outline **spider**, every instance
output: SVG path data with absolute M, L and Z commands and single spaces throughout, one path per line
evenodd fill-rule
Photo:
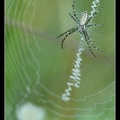
M 93 15 L 91 16 L 89 16 L 87 11 L 83 12 L 81 16 L 81 20 L 76 14 L 75 7 L 75 1 L 74 1 L 72 6 L 73 12 L 73 16 L 70 12 L 69 14 L 72 19 L 77 23 L 77 26 L 68 30 L 65 32 L 61 34 L 56 38 L 58 38 L 64 35 L 66 36 L 62 39 L 61 46 L 62 50 L 63 48 L 63 44 L 66 38 L 73 33 L 77 31 L 81 34 L 83 34 L 84 37 L 91 53 L 94 55 L 95 58 L 96 56 L 91 49 L 90 45 L 94 48 L 102 52 L 106 52 L 102 50 L 101 50 L 91 42 L 88 35 L 87 30 L 88 27 L 99 26 L 101 26 L 101 24 L 88 24 L 93 17 L 98 13 L 98 11 L 94 11 Z

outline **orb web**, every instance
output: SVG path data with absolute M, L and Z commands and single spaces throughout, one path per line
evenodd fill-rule
M 55 39 L 58 34 L 66 30 L 75 25 L 69 16 L 69 14 L 72 10 L 72 5 L 73 1 L 66 1 L 52 0 L 51 3 L 47 0 L 42 1 L 36 0 L 5 0 L 5 38 L 6 40 L 5 45 L 6 73 L 6 89 L 5 93 L 6 101 L 6 106 L 5 114 L 6 120 L 17 120 L 16 115 L 16 111 L 20 108 L 26 103 L 30 103 L 42 108 L 44 108 L 43 114 L 46 113 L 44 119 L 59 120 L 77 120 L 81 119 L 86 120 L 110 120 L 114 119 L 114 88 L 115 84 L 114 79 L 114 36 L 113 25 L 114 21 L 113 18 L 114 14 L 110 6 L 114 4 L 114 1 L 109 2 L 101 0 L 84 0 L 76 1 L 76 10 L 79 16 L 85 11 L 89 11 L 90 15 L 92 15 L 92 11 L 96 8 L 90 6 L 96 6 L 98 1 L 99 7 L 97 8 L 99 12 L 92 21 L 92 23 L 96 22 L 104 25 L 100 27 L 89 29 L 88 32 L 90 36 L 90 39 L 102 49 L 106 51 L 105 53 L 102 53 L 93 49 L 97 57 L 97 59 L 90 53 L 88 49 L 84 39 L 77 33 L 70 36 L 65 42 L 64 48 L 62 51 L 60 47 L 61 41 Z M 73 68 L 74 69 L 75 62 L 78 49 L 78 44 L 80 44 L 80 47 L 84 49 L 80 55 L 82 60 L 80 65 L 81 77 L 80 84 L 78 84 L 79 88 L 73 87 L 70 93 L 69 99 L 70 99 L 67 103 L 61 99 L 62 94 L 64 93 L 67 88 L 67 84 Z M 98 9 L 104 4 L 104 8 L 101 10 Z M 110 10 L 112 15 L 108 14 L 108 10 Z M 108 18 L 112 18 L 110 22 Z M 108 15 L 108 17 L 104 16 Z

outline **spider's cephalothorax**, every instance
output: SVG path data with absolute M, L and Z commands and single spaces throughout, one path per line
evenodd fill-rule
M 88 24 L 93 17 L 97 14 L 97 11 L 94 11 L 93 15 L 91 16 L 88 15 L 87 11 L 83 12 L 80 19 L 79 18 L 76 14 L 74 5 L 75 3 L 75 1 L 74 1 L 72 6 L 73 10 L 73 14 L 72 16 L 69 12 L 70 17 L 77 23 L 77 26 L 73 28 L 68 30 L 65 32 L 61 34 L 56 38 L 58 38 L 64 35 L 65 35 L 65 36 L 62 41 L 61 44 L 62 49 L 63 47 L 63 43 L 68 36 L 76 31 L 77 31 L 81 34 L 83 34 L 86 41 L 88 45 L 90 52 L 96 57 L 94 53 L 92 51 L 90 45 L 94 48 L 101 51 L 101 52 L 105 52 L 101 50 L 94 45 L 89 39 L 89 37 L 86 29 L 87 27 L 96 26 L 102 26 L 99 24 Z

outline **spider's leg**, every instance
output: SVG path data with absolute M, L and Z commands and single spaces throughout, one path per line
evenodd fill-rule
M 79 25 L 80 22 L 74 18 L 74 16 L 69 13 L 70 17 Z
M 88 43 L 87 41 L 86 41 L 88 45 L 90 51 L 94 56 L 95 58 L 96 56 L 91 49 L 91 48 Z
M 97 11 L 95 11 L 91 17 L 90 15 L 86 23 L 87 25 L 93 17 L 99 12 Z
M 72 13 L 69 13 L 70 17 L 76 22 L 78 21 L 70 14 Z
M 73 33 L 77 30 L 78 30 L 78 28 L 74 28 L 72 31 L 68 32 L 64 38 L 63 39 L 61 43 L 61 47 L 63 50 L 63 44 L 65 40 L 69 35 Z
M 74 29 L 73 27 L 72 29 L 70 29 L 65 32 L 61 34 L 56 38 L 58 38 L 68 33 Z
M 102 26 L 104 25 L 102 24 L 92 24 L 90 25 L 86 25 L 86 27 L 90 27 L 93 26 L 91 27 L 97 26 L 95 27 Z
M 86 31 L 85 34 L 85 35 L 90 46 L 91 44 L 93 47 L 94 48 L 97 50 L 101 51 L 102 52 L 106 52 L 100 49 L 91 42 L 93 41 L 90 40 L 88 35 Z
M 94 56 L 95 58 L 96 56 L 91 49 L 89 42 L 89 38 L 86 33 L 88 32 L 84 31 L 83 32 L 84 36 L 87 43 L 90 51 Z
M 101 51 L 99 52 L 104 52 L 106 51 L 102 50 L 96 46 L 89 40 L 87 41 L 91 44 L 90 45 L 94 46 L 92 47 L 95 48 L 95 49 Z
M 75 5 L 75 0 L 73 2 L 72 9 L 73 7 L 73 14 L 78 21 L 80 21 L 77 15 L 76 16 Z
M 91 22 L 89 21 L 100 11 L 97 11 L 98 7 L 97 8 L 93 13 L 94 14 L 89 15 L 89 17 L 87 23 Z M 102 8 L 104 7 L 99 7 Z
M 97 9 L 93 12 L 93 14 L 89 16 L 88 23 L 90 20 L 90 19 L 94 17 L 99 11 L 98 10 L 97 11 L 98 7 L 97 5 Z M 99 8 L 102 9 L 103 9 L 103 5 L 102 7 Z
M 98 12 L 97 9 L 90 18 L 94 17 Z

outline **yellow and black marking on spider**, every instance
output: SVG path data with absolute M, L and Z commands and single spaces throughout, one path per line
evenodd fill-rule
M 77 26 L 68 30 L 65 32 L 61 34 L 56 38 L 58 38 L 64 35 L 65 35 L 65 36 L 62 41 L 61 43 L 61 47 L 63 50 L 63 43 L 68 36 L 77 31 L 81 34 L 83 34 L 87 44 L 88 44 L 89 49 L 92 54 L 96 57 L 96 56 L 92 51 L 90 45 L 94 48 L 102 52 L 106 52 L 102 50 L 101 50 L 96 46 L 93 44 L 89 38 L 87 31 L 88 26 L 89 27 L 96 26 L 100 26 L 103 24 L 88 24 L 93 17 L 98 13 L 98 11 L 94 11 L 93 15 L 91 16 L 89 16 L 87 11 L 83 12 L 81 16 L 81 20 L 76 14 L 75 7 L 75 2 L 74 0 L 72 7 L 73 11 L 73 15 L 69 13 L 70 17 L 77 23 Z

